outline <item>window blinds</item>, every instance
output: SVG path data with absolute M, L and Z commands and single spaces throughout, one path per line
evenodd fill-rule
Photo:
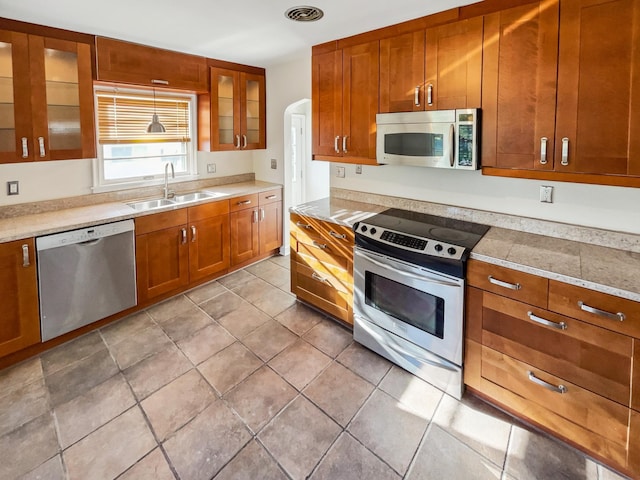
M 96 91 L 98 110 L 98 139 L 100 144 L 144 143 L 161 142 L 190 142 L 190 130 L 189 99 L 168 96 L 164 94 L 154 96 L 120 92 Z M 163 133 L 147 133 L 147 128 L 155 112 L 158 116 L 160 121 L 167 130 Z

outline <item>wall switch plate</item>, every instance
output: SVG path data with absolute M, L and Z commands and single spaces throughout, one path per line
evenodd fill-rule
M 553 191 L 553 187 L 551 186 L 541 186 L 540 189 L 540 202 L 545 203 L 553 203 L 552 196 Z
M 345 167 L 336 167 L 336 177 L 343 178 L 345 177 Z
M 362 165 L 356 165 L 355 169 L 355 173 L 358 174 L 362 174 Z
M 8 181 L 7 184 L 7 195 L 18 195 L 19 193 L 19 181 Z
M 207 165 L 207 173 L 215 173 L 216 171 L 216 164 L 214 163 L 210 163 L 208 164 Z
M 273 158 L 269 161 L 271 162 L 270 167 L 271 165 L 271 169 L 277 169 L 277 159 L 273 159 Z

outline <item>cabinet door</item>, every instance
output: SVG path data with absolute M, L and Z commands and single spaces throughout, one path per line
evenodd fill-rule
M 369 43 L 343 49 L 343 103 L 342 138 L 341 147 L 343 156 L 358 157 L 373 159 L 375 164 L 376 152 L 376 116 L 378 109 L 379 83 L 379 41 Z
M 563 0 L 561 4 L 560 43 L 558 70 L 558 90 L 555 159 L 555 169 L 559 171 L 607 174 L 640 175 L 640 135 L 637 130 L 640 119 L 640 52 L 637 46 L 640 42 L 640 2 L 636 0 Z M 568 155 L 564 161 L 562 148 L 568 141 Z
M 426 80 L 424 90 L 424 104 L 426 110 L 436 110 L 466 108 L 479 108 L 481 104 L 482 48 L 483 17 L 478 17 L 471 19 L 452 23 L 426 30 Z
M 230 239 L 231 265 L 236 265 L 252 259 L 260 254 L 259 241 L 259 220 L 258 222 L 259 213 L 257 208 L 235 211 L 230 214 Z
M 242 72 L 240 75 L 241 93 L 241 100 L 240 111 L 242 134 L 242 149 L 260 149 L 266 147 L 266 105 L 265 75 L 251 74 Z
M 31 95 L 33 111 L 33 147 L 35 160 L 54 160 L 88 158 L 95 157 L 95 141 L 93 88 L 90 45 L 79 43 L 30 35 L 29 44 L 31 87 Z
M 424 102 L 423 87 L 425 75 L 425 30 L 417 31 L 380 40 L 380 102 L 379 113 L 396 112 L 404 112 L 424 110 Z
M 8 163 L 33 160 L 34 154 L 31 138 L 31 114 L 28 51 L 28 38 L 26 34 L 0 30 L 0 163 Z
M 558 1 L 541 3 L 534 3 L 488 15 L 484 20 L 482 100 L 482 165 L 506 168 L 531 169 L 553 169 L 558 38 Z M 546 148 L 541 157 L 541 147 L 546 137 Z
M 230 150 L 239 149 L 241 145 L 240 87 L 239 72 L 212 67 L 211 72 L 211 150 Z
M 40 342 L 40 330 L 37 285 L 34 244 L 33 239 L 28 239 L 0 244 L 0 282 L 3 292 L 3 306 L 2 321 L 0 325 L 0 357 L 17 351 Z
M 138 300 L 140 304 L 145 303 L 149 300 L 187 285 L 189 281 L 189 265 L 188 261 L 189 249 L 187 242 L 187 233 L 186 226 L 177 226 L 136 236 L 136 261 Z
M 260 225 L 259 229 L 260 249 L 260 253 L 262 254 L 278 248 L 282 245 L 282 202 L 275 202 L 260 206 Z
M 190 266 L 189 271 L 190 277 L 190 281 L 198 280 L 226 270 L 229 266 L 230 261 L 229 250 L 229 215 L 221 215 L 196 222 L 190 225 L 189 262 Z
M 342 50 L 312 56 L 312 125 L 313 155 L 328 156 L 334 157 L 340 156 L 341 148 L 339 144 L 342 136 L 342 107 L 343 103 L 342 90 Z

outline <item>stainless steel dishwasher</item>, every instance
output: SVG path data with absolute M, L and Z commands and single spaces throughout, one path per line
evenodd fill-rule
M 42 341 L 48 340 L 136 305 L 134 223 L 132 219 L 118 222 L 75 230 L 36 238 L 41 329 Z

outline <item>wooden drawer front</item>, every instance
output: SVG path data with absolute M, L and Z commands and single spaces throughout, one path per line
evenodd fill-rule
M 640 303 L 610 295 L 552 280 L 549 284 L 549 309 L 599 326 L 635 337 L 640 339 Z M 592 313 L 584 309 L 594 308 L 602 312 Z M 625 319 L 620 321 L 617 313 L 622 313 Z
M 325 283 L 342 292 L 351 294 L 353 291 L 353 278 L 351 273 L 341 268 L 328 263 L 324 263 L 307 256 L 301 256 L 292 251 L 293 260 L 302 266 L 311 269 L 316 274 L 314 279 L 323 283 L 321 279 L 325 279 Z
M 350 307 L 352 300 L 351 294 L 338 290 L 332 286 L 313 277 L 314 270 L 300 263 L 296 263 L 292 265 L 292 291 L 300 298 L 314 305 L 328 313 L 347 322 L 352 323 L 350 319 Z
M 323 222 L 314 218 L 306 217 L 293 213 L 290 213 L 290 232 L 295 235 L 320 235 L 321 230 L 320 225 Z
M 279 188 L 259 193 L 259 204 L 262 205 L 275 202 L 282 201 L 282 190 L 283 189 Z
M 187 222 L 187 208 L 175 210 L 143 216 L 135 218 L 135 229 L 136 235 L 138 235 L 186 224 Z
M 629 409 L 571 383 L 498 352 L 483 346 L 481 365 L 482 377 L 535 403 L 583 427 L 604 437 L 621 446 L 626 446 L 628 429 Z M 539 380 L 554 386 L 563 385 L 566 389 L 565 394 L 558 393 L 536 383 L 530 379 L 530 374 Z
M 220 201 L 211 202 L 188 208 L 188 214 L 189 222 L 193 222 L 222 215 L 229 213 L 229 200 L 222 200 Z
M 232 212 L 257 207 L 259 199 L 258 194 L 250 194 L 246 195 L 232 198 L 229 200 L 230 204 L 230 211 Z
M 467 281 L 469 285 L 476 287 L 530 304 L 545 308 L 547 307 L 547 302 L 548 280 L 544 278 L 503 267 L 475 260 L 469 260 L 467 272 Z
M 483 297 L 482 344 L 555 375 L 624 405 L 629 406 L 631 371 L 633 347 L 631 338 L 579 321 L 493 294 L 484 291 Z M 538 323 L 546 320 L 558 325 L 563 324 L 567 328 L 563 330 Z
M 333 244 L 320 237 L 307 236 L 303 239 L 298 238 L 291 246 L 299 256 L 299 261 L 304 263 L 305 258 L 337 266 L 348 272 L 352 272 L 352 261 L 344 256 L 342 252 L 338 251 Z

